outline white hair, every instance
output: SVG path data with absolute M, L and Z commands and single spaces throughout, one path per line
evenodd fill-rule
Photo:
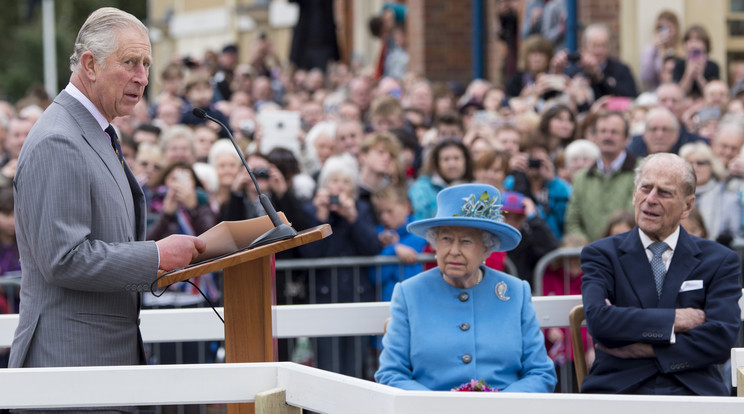
M 139 19 L 128 13 L 112 7 L 103 7 L 90 14 L 78 33 L 74 46 L 73 53 L 70 57 L 70 69 L 73 73 L 79 70 L 81 64 L 80 59 L 84 53 L 90 51 L 96 59 L 97 63 L 103 67 L 106 59 L 119 48 L 118 35 L 124 29 L 135 29 L 146 35 L 148 31 L 146 27 Z
M 579 139 L 570 143 L 565 149 L 565 160 L 567 165 L 572 160 L 583 156 L 589 158 L 596 160 L 600 157 L 600 150 L 596 144 L 586 139 Z
M 335 139 L 337 124 L 332 121 L 320 121 L 307 132 L 305 149 L 309 166 L 309 170 L 316 171 L 321 168 L 320 161 L 318 158 L 317 152 L 315 148 L 315 141 L 322 136 L 327 136 L 335 145 Z
M 208 163 L 213 166 L 215 166 L 217 157 L 226 154 L 233 155 L 238 162 L 242 162 L 241 159 L 242 154 L 238 154 L 232 143 L 229 139 L 218 139 L 212 146 L 208 155 Z
M 356 197 L 356 193 L 358 189 L 359 173 L 359 168 L 356 159 L 349 154 L 345 153 L 343 154 L 329 157 L 321 169 L 318 179 L 318 188 L 325 188 L 329 178 L 337 174 L 341 174 L 351 179 L 354 190 L 354 197 Z

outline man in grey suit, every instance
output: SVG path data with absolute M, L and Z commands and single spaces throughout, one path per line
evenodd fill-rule
M 159 269 L 172 270 L 186 265 L 205 248 L 204 243 L 193 236 L 175 235 L 156 242 L 145 240 L 145 200 L 134 176 L 120 155 L 118 140 L 110 124 L 114 118 L 132 113 L 148 82 L 151 48 L 146 27 L 132 15 L 113 8 L 102 8 L 91 14 L 79 32 L 70 61 L 72 74 L 68 85 L 47 109 L 31 131 L 21 151 L 14 181 L 16 227 L 22 270 L 20 321 L 12 346 L 9 367 L 94 366 L 144 364 L 145 360 L 138 323 L 140 292 L 149 291 Z

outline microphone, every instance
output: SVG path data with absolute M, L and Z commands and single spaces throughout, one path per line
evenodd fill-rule
M 235 140 L 229 129 L 221 122 L 208 114 L 202 108 L 193 108 L 192 114 L 201 119 L 207 119 L 212 121 L 224 128 L 238 154 L 254 185 L 259 195 L 260 202 L 273 224 L 274 228 L 265 233 L 252 242 L 249 248 L 257 247 L 278 241 L 292 238 L 297 234 L 296 230 L 282 221 L 268 197 L 261 190 L 254 175 Z

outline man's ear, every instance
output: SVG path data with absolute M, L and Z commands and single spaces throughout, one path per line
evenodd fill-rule
M 98 65 L 96 60 L 92 52 L 86 51 L 81 55 L 80 60 L 82 71 L 85 77 L 91 81 L 95 81 L 97 76 L 98 70 Z
M 686 197 L 685 202 L 685 207 L 682 213 L 681 218 L 682 219 L 684 219 L 688 217 L 690 213 L 694 206 L 694 203 L 696 199 L 696 195 L 691 195 Z

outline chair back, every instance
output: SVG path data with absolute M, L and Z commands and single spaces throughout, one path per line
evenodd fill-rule
M 578 391 L 581 391 L 582 382 L 588 371 L 581 331 L 581 325 L 585 318 L 583 305 L 577 305 L 570 310 L 569 315 L 569 323 L 572 342 L 572 350 L 574 359 L 574 363 L 578 386 Z

